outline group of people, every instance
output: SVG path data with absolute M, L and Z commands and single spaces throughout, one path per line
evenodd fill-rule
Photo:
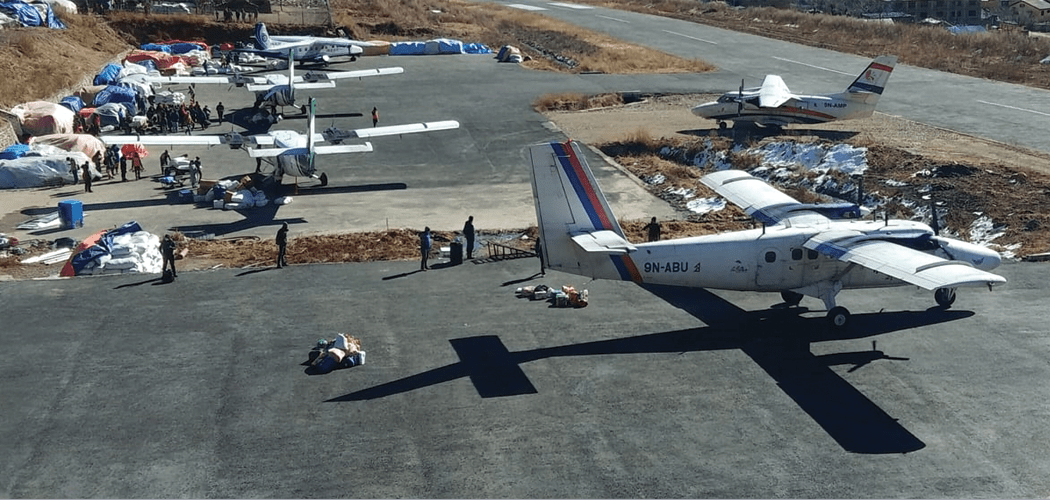
M 250 12 L 245 10 L 233 9 L 228 7 L 222 10 L 222 20 L 225 22 L 238 21 L 236 22 L 247 21 L 257 21 L 258 19 L 259 12 L 257 8 Z M 215 13 L 217 22 L 219 20 L 220 11 L 216 10 Z
M 198 126 L 201 130 L 207 129 L 210 124 L 210 109 L 206 106 L 201 106 L 199 102 L 191 100 L 189 104 L 183 103 L 178 105 L 172 104 L 150 104 L 146 111 L 146 117 L 149 123 L 156 125 L 159 133 L 177 133 L 181 130 L 188 134 Z
M 424 230 L 420 235 L 421 271 L 425 271 L 429 270 L 428 261 L 433 242 L 433 238 L 429 226 L 426 226 Z M 468 218 L 463 227 L 462 234 L 466 242 L 466 258 L 469 260 L 473 258 L 473 252 L 475 244 L 476 232 L 473 223 L 474 218 L 471 214 Z

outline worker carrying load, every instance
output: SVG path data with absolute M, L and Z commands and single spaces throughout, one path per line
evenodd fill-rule
M 323 339 L 318 341 L 317 345 L 310 352 L 311 368 L 315 369 L 317 373 L 327 373 L 339 368 L 347 368 L 365 364 L 365 351 L 361 350 L 360 340 L 354 337 L 339 332 L 334 339 L 330 340 Z

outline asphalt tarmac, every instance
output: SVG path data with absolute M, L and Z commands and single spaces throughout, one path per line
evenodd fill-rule
M 590 282 L 554 271 L 537 279 L 538 261 L 530 258 L 450 267 L 438 262 L 424 274 L 415 262 L 293 266 L 289 268 L 187 272 L 168 285 L 148 275 L 0 283 L 0 317 L 4 318 L 0 389 L 5 415 L 0 421 L 0 497 L 329 497 L 588 497 L 827 497 L 838 498 L 1045 497 L 1050 487 L 1048 460 L 1046 328 L 1035 311 L 1045 296 L 1044 264 L 1007 264 L 1000 269 L 1011 283 L 995 292 L 965 289 L 951 310 L 930 309 L 933 295 L 910 287 L 840 294 L 840 302 L 854 312 L 854 325 L 842 334 L 827 331 L 821 311 L 800 314 L 775 307 L 777 294 L 650 291 L 626 282 Z M 367 354 L 365 365 L 312 376 L 304 365 L 315 342 L 339 332 L 359 337 Z M 565 310 L 514 296 L 515 287 L 540 283 L 589 289 L 590 306 Z

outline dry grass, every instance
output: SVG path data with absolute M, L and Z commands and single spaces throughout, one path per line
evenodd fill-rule
M 7 28 L 0 31 L 0 74 L 5 75 L 0 81 L 0 108 L 6 109 L 24 102 L 51 98 L 64 89 L 74 88 L 83 80 L 92 76 L 118 55 L 131 48 L 117 33 L 98 17 L 91 15 L 61 15 L 62 20 L 69 26 L 67 30 L 52 30 L 37 28 Z
M 589 0 L 594 3 L 616 8 L 666 16 L 792 42 L 870 57 L 887 54 L 897 55 L 901 63 L 942 71 L 1050 89 L 1050 65 L 1039 64 L 1039 60 L 1050 54 L 1050 39 L 1030 36 L 1017 31 L 1002 31 L 968 35 L 954 35 L 939 27 L 913 24 L 893 24 L 875 23 L 852 17 L 805 13 L 794 10 L 768 7 L 733 8 L 719 1 L 700 3 L 689 0 L 664 0 L 648 3 L 641 3 L 628 0 Z
M 539 112 L 560 111 L 576 111 L 622 105 L 624 102 L 622 95 L 618 94 L 602 94 L 591 96 L 587 96 L 580 93 L 561 93 L 557 94 L 546 94 L 536 99 L 533 104 L 534 109 Z
M 636 45 L 537 14 L 491 4 L 476 4 L 453 0 L 437 4 L 420 0 L 395 0 L 383 2 L 372 0 L 335 0 L 332 4 L 337 13 L 334 19 L 352 36 L 364 39 L 374 38 L 399 39 L 427 37 L 450 37 L 482 42 L 495 49 L 505 45 L 515 45 L 531 58 L 525 65 L 538 69 L 579 72 L 630 73 L 702 72 L 715 70 L 714 66 L 698 60 L 688 60 Z

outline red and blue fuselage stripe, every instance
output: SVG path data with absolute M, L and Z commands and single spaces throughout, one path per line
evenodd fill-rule
M 595 186 L 591 183 L 573 149 L 568 143 L 564 144 L 552 141 L 551 146 L 583 207 L 592 225 L 598 230 L 609 230 L 619 233 L 611 215 L 606 211 L 598 196 L 598 192 Z M 632 259 L 625 255 L 609 255 L 621 279 L 642 282 L 642 278 Z

